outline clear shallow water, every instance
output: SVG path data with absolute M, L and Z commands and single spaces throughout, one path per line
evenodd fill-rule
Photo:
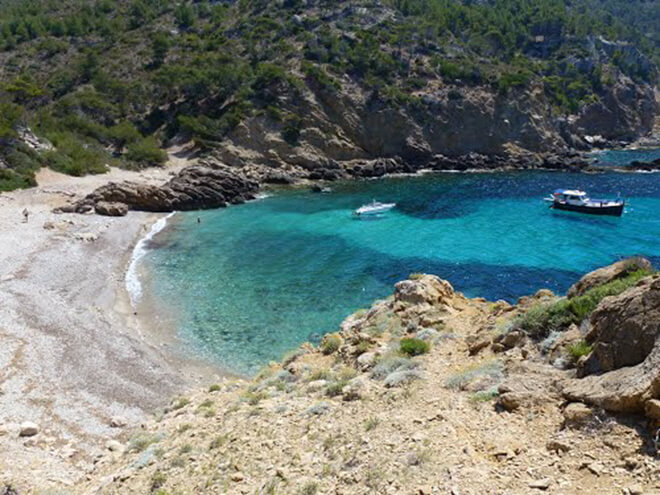
M 470 296 L 512 300 L 545 287 L 563 293 L 582 273 L 627 255 L 642 254 L 660 259 L 660 174 L 578 174 L 529 172 L 486 174 L 442 174 L 334 184 L 332 194 L 316 194 L 305 191 L 284 191 L 265 199 L 221 210 L 177 214 L 153 242 L 158 247 L 148 252 L 143 262 L 149 276 L 147 290 L 160 306 L 170 311 L 181 338 L 195 351 L 238 373 L 250 373 L 307 340 L 316 340 L 325 332 L 334 331 L 346 315 L 392 293 L 392 285 L 413 272 L 436 273 Z M 622 218 L 597 217 L 550 210 L 542 198 L 558 187 L 580 187 L 595 197 L 610 196 L 620 190 L 631 202 Z M 351 210 L 373 199 L 398 202 L 397 208 L 379 220 L 358 220 L 351 218 Z

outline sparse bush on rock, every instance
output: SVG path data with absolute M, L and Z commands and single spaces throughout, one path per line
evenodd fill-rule
M 326 355 L 332 354 L 338 350 L 342 343 L 342 338 L 337 334 L 327 334 L 323 339 L 320 346 L 321 352 Z
M 408 356 L 416 356 L 421 355 L 427 353 L 430 349 L 430 344 L 426 341 L 421 339 L 415 338 L 403 338 L 400 343 L 400 349 L 402 353 Z

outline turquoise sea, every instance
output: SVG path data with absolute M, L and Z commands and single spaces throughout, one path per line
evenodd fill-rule
M 660 174 L 623 173 L 579 174 L 551 172 L 438 174 L 336 183 L 328 195 L 302 190 L 280 190 L 263 199 L 225 209 L 175 214 L 163 231 L 154 237 L 142 262 L 145 292 L 175 327 L 184 346 L 234 372 L 250 374 L 269 361 L 274 360 L 306 340 L 318 341 L 325 332 L 334 331 L 348 314 L 392 293 L 394 283 L 414 272 L 435 273 L 468 295 L 513 301 L 544 286 L 562 294 L 582 273 L 629 255 L 643 254 L 660 263 Z M 550 210 L 542 198 L 558 187 L 576 187 L 587 190 L 593 197 L 612 196 L 619 192 L 630 201 L 623 218 L 601 217 Z M 397 203 L 396 209 L 376 220 L 353 219 L 351 211 L 372 199 Z

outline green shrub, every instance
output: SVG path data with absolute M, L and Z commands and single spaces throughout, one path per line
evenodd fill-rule
M 166 483 L 167 479 L 166 475 L 159 471 L 156 471 L 153 475 L 151 479 L 151 491 L 153 492 L 159 489 Z
M 427 353 L 430 349 L 430 344 L 426 341 L 420 339 L 414 338 L 403 338 L 400 343 L 400 351 L 404 354 L 408 356 L 416 356 L 421 355 Z
M 97 174 L 104 173 L 108 170 L 106 165 L 109 161 L 109 155 L 103 150 L 92 143 L 87 143 L 83 142 L 74 134 L 66 132 L 51 133 L 47 136 L 57 149 L 45 153 L 45 158 L 50 168 L 69 175 L 78 176 L 83 176 L 87 174 Z
M 568 350 L 571 357 L 574 361 L 578 361 L 581 357 L 590 354 L 593 349 L 593 346 L 588 344 L 583 340 L 569 346 Z
M 321 352 L 325 355 L 331 354 L 337 351 L 340 347 L 342 343 L 342 339 L 338 334 L 334 333 L 335 334 L 329 334 L 324 337 L 321 343 L 320 348 Z
M 210 392 L 216 392 L 221 390 L 221 386 L 218 384 L 211 384 L 208 390 Z
M 376 417 L 369 417 L 365 422 L 365 431 L 370 431 L 374 429 L 380 424 L 380 420 Z
M 127 146 L 126 158 L 131 161 L 147 166 L 162 165 L 167 159 L 167 153 L 161 149 L 159 143 L 153 136 L 150 136 L 138 141 L 129 143 Z
M 316 495 L 318 491 L 318 484 L 315 482 L 307 482 L 297 491 L 298 495 Z
M 127 448 L 127 452 L 141 452 L 151 445 L 158 442 L 162 439 L 162 436 L 158 434 L 153 434 L 141 433 L 131 438 L 128 443 Z
M 343 388 L 347 385 L 348 381 L 343 380 L 328 385 L 325 390 L 325 394 L 330 397 L 334 397 L 342 394 Z
M 537 338 L 544 338 L 553 331 L 562 331 L 573 323 L 578 324 L 591 314 L 603 298 L 608 296 L 617 295 L 636 284 L 642 278 L 652 273 L 646 270 L 637 270 L 624 277 L 593 288 L 582 295 L 567 299 L 562 299 L 554 303 L 536 305 L 531 308 L 521 317 L 517 320 L 516 325 L 525 331 L 531 336 Z
M 296 115 L 292 114 L 288 114 L 284 119 L 283 123 L 284 125 L 281 132 L 282 137 L 289 145 L 295 146 L 298 142 L 302 127 L 302 119 Z
M 190 403 L 190 399 L 183 397 L 176 399 L 172 406 L 172 410 L 177 410 L 181 409 Z

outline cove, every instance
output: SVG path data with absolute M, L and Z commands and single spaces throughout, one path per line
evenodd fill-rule
M 317 342 L 324 333 L 335 331 L 342 320 L 352 312 L 392 293 L 393 284 L 414 272 L 435 273 L 469 296 L 511 301 L 544 287 L 563 294 L 584 272 L 636 253 L 660 262 L 660 174 L 622 173 L 578 174 L 539 172 L 440 174 L 333 183 L 331 194 L 319 194 L 303 190 L 282 190 L 260 200 L 225 209 L 175 214 L 166 228 L 154 237 L 142 261 L 145 287 L 155 307 L 168 318 L 186 348 L 234 372 L 248 375 L 307 340 Z M 559 187 L 579 187 L 595 197 L 620 193 L 630 202 L 622 218 L 598 217 L 550 210 L 542 198 Z M 372 199 L 397 202 L 397 208 L 380 219 L 354 220 L 351 211 Z

